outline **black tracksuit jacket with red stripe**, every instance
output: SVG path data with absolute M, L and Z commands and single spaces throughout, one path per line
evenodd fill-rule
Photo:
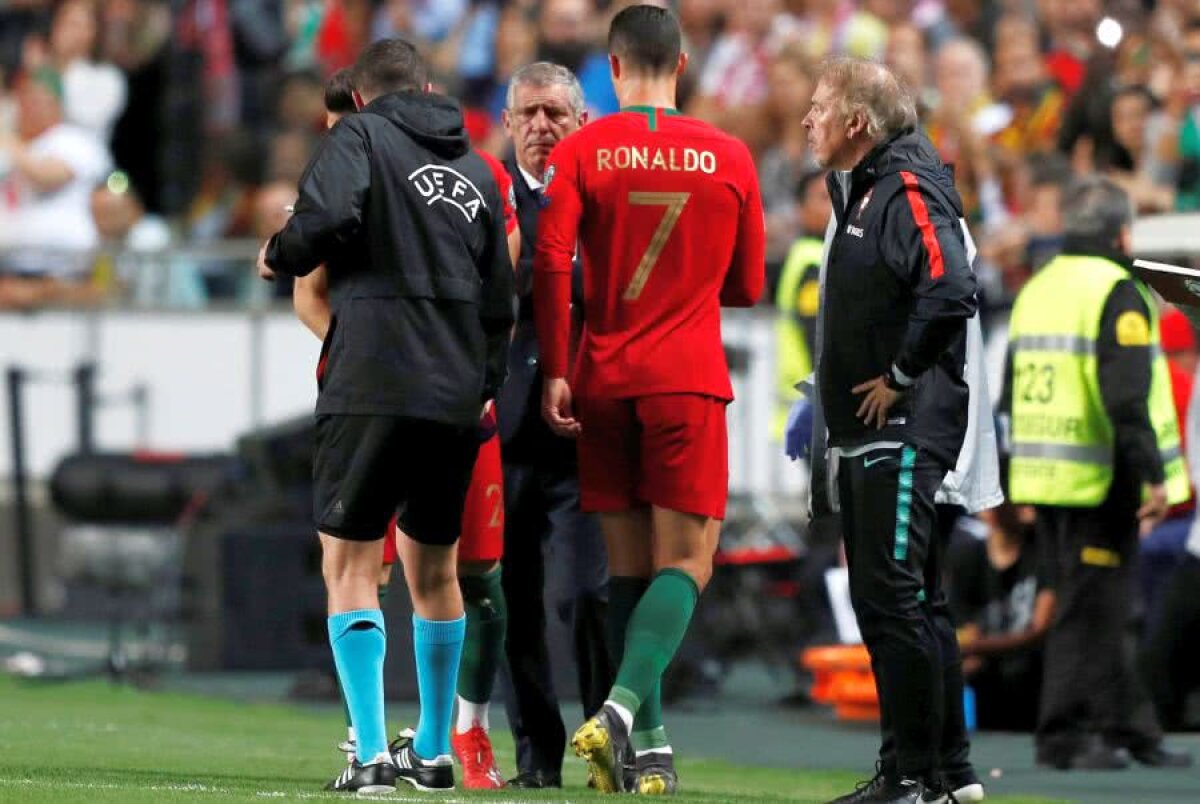
M 952 170 L 943 164 L 928 139 L 918 131 L 906 130 L 878 146 L 851 172 L 848 195 L 832 174 L 828 181 L 837 227 L 828 258 L 824 290 L 820 357 L 817 374 L 831 447 L 851 448 L 876 441 L 901 441 L 924 449 L 949 468 L 955 463 L 965 435 L 968 415 L 968 388 L 964 378 L 966 321 L 976 312 L 976 281 L 967 257 L 961 221 L 962 203 L 954 186 Z M 887 373 L 894 364 L 899 374 L 914 380 L 890 411 L 885 429 L 868 428 L 856 414 L 862 399 L 851 388 Z

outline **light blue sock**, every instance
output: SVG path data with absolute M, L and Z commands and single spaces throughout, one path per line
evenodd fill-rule
M 361 609 L 333 615 L 328 618 L 329 635 L 339 679 L 357 738 L 357 759 L 366 764 L 377 755 L 388 750 L 384 712 L 383 668 L 386 651 L 386 632 L 382 612 L 378 609 Z
M 433 621 L 423 619 L 413 614 L 414 644 L 420 702 L 420 716 L 414 742 L 415 752 L 424 760 L 450 753 L 450 727 L 460 662 L 466 627 L 466 616 L 450 621 Z

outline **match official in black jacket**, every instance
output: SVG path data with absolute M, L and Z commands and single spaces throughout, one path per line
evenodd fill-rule
M 564 67 L 542 61 L 519 68 L 512 77 L 504 120 L 516 154 L 504 164 L 512 177 L 523 243 L 516 277 L 519 311 L 509 359 L 509 376 L 497 403 L 504 469 L 506 513 L 502 577 L 509 617 L 506 650 L 513 693 L 505 699 L 516 746 L 519 774 L 509 785 L 527 788 L 559 787 L 566 737 L 546 646 L 546 598 L 550 599 L 550 610 L 574 632 L 574 655 L 584 718 L 599 710 L 614 678 L 606 638 L 607 561 L 604 545 L 595 516 L 580 511 L 575 441 L 554 436 L 540 413 L 542 376 L 533 321 L 532 268 L 544 167 L 552 146 L 586 121 L 582 91 L 576 77 Z M 576 265 L 575 301 L 582 302 L 581 270 Z
M 398 777 L 424 789 L 449 789 L 454 785 L 448 733 L 465 625 L 454 547 L 478 444 L 476 432 L 483 405 L 496 396 L 504 378 L 513 312 L 513 278 L 500 196 L 491 170 L 470 148 L 458 104 L 428 91 L 427 69 L 412 46 L 401 40 L 384 40 L 366 48 L 355 71 L 357 113 L 343 119 L 332 128 L 301 179 L 294 216 L 264 247 L 259 272 L 304 276 L 323 263 L 327 264 L 332 317 L 320 360 L 325 364 L 317 405 L 314 512 L 323 548 L 323 571 L 329 595 L 329 633 L 338 673 L 357 736 L 357 758 L 329 785 L 332 790 L 387 789 Z M 402 505 L 406 527 L 400 550 L 414 608 L 414 641 L 422 712 L 414 739 L 389 756 L 383 716 L 382 670 L 386 639 L 375 587 L 386 525 Z
M 967 320 L 976 312 L 975 284 L 960 223 L 961 205 L 951 174 L 919 131 L 914 101 L 889 71 L 874 63 L 842 58 L 825 66 L 805 122 L 813 154 L 823 166 L 849 173 L 846 189 L 831 175 L 829 184 L 837 228 L 830 245 L 822 305 L 817 382 L 828 433 L 830 472 L 842 518 L 851 597 L 863 638 L 871 656 L 887 735 L 877 776 L 865 788 L 836 801 L 914 803 L 954 792 L 983 794 L 970 764 L 960 706 L 947 718 L 946 667 L 958 663 L 957 646 L 936 576 L 927 580 L 925 569 L 938 523 L 934 497 L 946 474 L 955 466 L 965 436 L 969 396 L 964 374 Z M 943 779 L 947 757 L 953 757 L 957 779 Z

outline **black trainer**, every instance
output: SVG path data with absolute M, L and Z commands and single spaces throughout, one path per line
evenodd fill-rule
M 448 754 L 441 755 L 431 760 L 425 760 L 417 755 L 414 748 L 410 731 L 406 730 L 391 744 L 392 758 L 395 765 L 396 780 L 405 782 L 420 791 L 427 792 L 452 791 L 455 786 L 452 757 Z
M 605 704 L 595 716 L 585 722 L 575 733 L 572 739 L 572 745 L 576 753 L 588 763 L 589 775 L 599 793 L 623 793 L 625 784 L 622 759 L 628 750 L 629 736 L 622 720 L 613 708 Z
M 881 763 L 877 763 L 877 772 L 873 778 L 859 783 L 855 791 L 851 793 L 833 800 L 828 804 L 906 804 L 937 803 L 945 800 L 945 795 L 939 792 L 932 792 L 919 780 L 902 777 L 889 776 L 884 770 Z
M 364 765 L 354 758 L 338 777 L 328 783 L 324 788 L 329 791 L 371 794 L 394 793 L 397 771 L 388 755 L 380 754 L 371 763 Z
M 870 779 L 857 783 L 854 791 L 832 800 L 827 804 L 860 804 L 867 801 L 873 801 L 872 796 L 885 785 L 885 772 L 881 761 L 877 761 L 875 775 Z
M 673 753 L 665 752 L 649 752 L 636 756 L 636 764 L 637 782 L 632 791 L 642 795 L 674 795 L 678 790 L 678 776 L 673 763 Z
M 943 777 L 945 790 L 949 793 L 949 797 L 957 804 L 977 804 L 984 801 L 986 797 L 984 786 L 972 766 L 968 765 L 963 770 L 956 772 L 944 772 Z

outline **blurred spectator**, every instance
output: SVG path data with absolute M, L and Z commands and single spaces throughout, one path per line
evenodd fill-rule
M 324 82 L 313 71 L 297 71 L 284 77 L 279 92 L 275 123 L 285 130 L 298 130 L 319 133 L 325 130 Z
M 745 139 L 754 140 L 754 127 L 747 129 L 746 109 L 755 109 L 768 100 L 770 57 L 795 32 L 793 19 L 782 14 L 782 0 L 755 0 L 751 2 L 728 0 L 726 4 L 726 26 L 713 45 L 702 68 L 698 65 L 692 69 L 699 69 L 699 85 L 688 109 L 689 114 L 705 119 Z
M 1157 101 L 1145 86 L 1135 85 L 1116 90 L 1111 103 L 1111 127 L 1115 148 L 1107 174 L 1127 191 L 1138 213 L 1170 212 L 1174 204 L 1174 189 L 1164 177 L 1166 171 L 1158 162 L 1153 149 L 1164 128 L 1164 118 L 1156 112 Z
M 772 60 L 770 68 L 770 92 L 761 112 L 761 121 L 757 127 L 758 147 L 764 149 L 758 165 L 762 197 L 767 219 L 768 243 L 767 264 L 779 264 L 800 232 L 794 208 L 797 187 L 802 177 L 813 165 L 808 152 L 807 135 L 802 122 L 809 109 L 814 85 L 813 64 L 799 47 L 789 46 Z
M 501 14 L 495 34 L 495 81 L 488 104 L 488 110 L 493 121 L 499 121 L 506 106 L 509 79 L 518 68 L 535 60 L 537 49 L 537 28 L 531 21 L 527 12 L 517 6 L 509 6 Z M 485 148 L 495 154 L 503 153 L 508 147 L 508 140 L 501 126 L 492 126 Z
M 890 30 L 884 59 L 887 65 L 918 100 L 919 111 L 923 115 L 930 102 L 927 96 L 928 82 L 928 68 L 924 35 L 917 26 L 909 23 L 894 25 Z
M 978 514 L 978 520 L 962 519 L 947 554 L 947 589 L 952 615 L 958 626 L 966 681 L 975 690 L 977 725 L 985 729 L 1031 731 L 1036 723 L 1041 686 L 1041 642 L 1053 619 L 1054 595 L 1049 576 L 1041 569 L 1032 538 L 1032 511 L 1006 503 Z
M 47 40 L 35 35 L 29 40 L 25 49 L 23 69 L 30 70 L 46 67 L 52 68 L 62 76 L 64 99 L 63 107 L 66 122 L 94 132 L 103 144 L 110 142 L 113 126 L 126 105 L 126 78 L 115 65 L 96 61 L 99 51 L 99 8 L 96 0 L 65 0 L 55 9 Z
M 1089 58 L 1097 47 L 1096 29 L 1102 15 L 1101 0 L 1037 0 L 1039 16 L 1046 30 L 1049 46 L 1045 61 L 1049 77 L 1069 95 L 1073 95 L 1082 86 Z
M 0 252 L 0 269 L 6 277 L 0 296 L 0 307 L 29 306 L 57 301 L 85 301 L 94 297 L 87 275 L 87 253 L 97 245 L 97 235 L 88 206 L 91 189 L 110 169 L 110 157 L 93 133 L 64 122 L 62 77 L 45 67 L 27 74 L 17 85 L 16 134 L 0 132 L 0 176 L 4 176 L 0 199 L 9 199 L 13 205 L 2 214 L 7 220 Z
M 275 134 L 270 140 L 266 174 L 265 178 L 269 181 L 281 181 L 294 184 L 298 183 L 316 148 L 317 136 L 308 130 L 292 129 Z
M 600 33 L 593 3 L 589 0 L 543 0 L 538 20 L 537 60 L 547 61 L 565 66 L 577 75 L 583 88 L 586 104 L 594 117 L 617 111 L 619 105 L 612 87 L 608 61 L 605 50 L 599 47 Z
M 926 128 L 931 140 L 946 163 L 954 166 L 956 184 L 963 199 L 966 216 L 970 221 L 983 223 L 986 229 L 993 229 L 1004 224 L 1007 219 L 1001 188 L 996 175 L 988 140 L 1012 121 L 1012 111 L 994 103 L 987 91 L 987 56 L 978 44 L 969 39 L 954 39 L 941 46 L 937 54 L 936 69 L 937 103 L 929 113 Z
M 128 175 L 115 171 L 93 190 L 90 200 L 91 211 L 100 239 L 91 271 L 94 283 L 110 295 L 118 289 L 125 290 L 134 303 L 144 306 L 197 307 L 204 303 L 204 291 L 200 278 L 183 263 L 169 261 L 167 252 L 172 238 L 166 221 L 155 215 L 147 214 L 139 196 L 130 184 Z
M 872 13 L 872 8 L 883 8 L 885 14 L 892 16 L 891 2 L 871 2 L 857 3 L 844 0 L 811 0 L 806 5 L 800 21 L 803 37 L 811 55 L 820 58 L 830 55 L 841 54 L 871 59 L 879 59 L 883 54 L 887 43 L 888 31 L 884 20 Z
M 1182 47 L 1183 65 L 1166 106 L 1167 130 L 1159 139 L 1158 152 L 1164 163 L 1175 174 L 1176 199 L 1175 208 L 1180 211 L 1200 210 L 1200 122 L 1197 118 L 1200 114 L 1200 20 L 1194 20 L 1188 24 L 1182 35 Z
M 1009 19 L 1007 25 L 998 25 L 993 88 L 996 98 L 1008 106 L 1012 116 L 1010 122 L 995 137 L 997 144 L 1012 155 L 1021 155 L 1055 149 L 1058 130 L 1065 106 L 1065 95 L 1050 79 L 1041 56 L 1035 26 L 1016 19 Z
M 170 11 L 166 4 L 152 0 L 106 0 L 103 9 L 103 28 L 101 32 L 101 56 L 122 70 L 126 76 L 128 89 L 125 110 L 114 126 L 111 145 L 114 162 L 130 177 L 131 185 L 137 187 L 147 209 L 154 213 L 162 213 L 163 160 L 169 133 L 184 127 L 178 120 L 171 120 L 170 127 L 163 106 L 166 97 L 167 69 L 171 27 Z

